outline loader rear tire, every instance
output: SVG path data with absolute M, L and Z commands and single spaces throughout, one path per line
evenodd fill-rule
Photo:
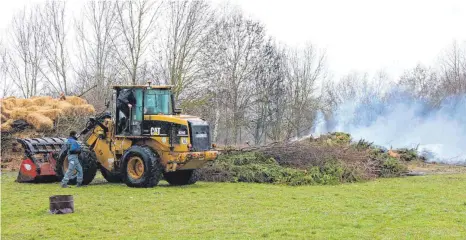
M 87 185 L 92 182 L 97 172 L 97 159 L 95 153 L 90 150 L 87 146 L 81 145 L 82 150 L 78 157 L 78 158 L 83 169 L 83 180 L 82 184 Z M 63 166 L 67 161 L 67 157 L 68 153 L 64 150 L 62 150 L 59 155 L 56 165 L 55 170 L 57 176 L 61 181 L 63 178 L 65 173 L 68 166 Z M 68 184 L 73 185 L 77 183 L 76 177 L 69 180 Z
M 122 174 L 125 184 L 130 187 L 147 188 L 153 187 L 157 185 L 162 177 L 163 170 L 163 166 L 161 164 L 159 156 L 148 146 L 133 146 L 125 152 L 122 158 L 124 160 L 122 170 Z
M 165 172 L 164 175 L 165 180 L 171 185 L 189 185 L 193 184 L 197 182 L 199 178 L 199 172 L 196 170 L 178 170 L 180 171 L 170 172 Z
M 110 171 L 108 171 L 105 167 L 101 166 L 100 165 L 100 169 L 102 176 L 108 181 L 106 182 L 115 183 L 121 183 L 123 181 L 120 173 L 114 173 Z

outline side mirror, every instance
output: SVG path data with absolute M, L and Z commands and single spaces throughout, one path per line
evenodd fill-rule
M 182 109 L 180 108 L 175 108 L 174 111 L 175 114 L 181 114 L 182 113 Z

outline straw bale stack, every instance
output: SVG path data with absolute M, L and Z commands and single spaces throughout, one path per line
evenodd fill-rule
M 22 107 L 18 107 L 11 111 L 9 117 L 14 120 L 22 119 L 26 119 L 26 118 L 30 112 L 31 114 L 31 112 L 27 110 L 27 108 Z
M 26 111 L 33 112 L 40 110 L 39 109 L 39 107 L 37 106 L 30 106 L 26 108 L 28 110 Z
M 34 104 L 31 99 L 16 99 L 16 101 L 15 106 L 18 107 L 26 107 L 33 106 Z
M 1 109 L 1 114 L 5 116 L 5 117 L 9 117 L 10 116 L 12 111 L 6 108 L 6 107 L 2 102 Z
M 76 106 L 77 105 L 81 105 L 88 104 L 86 100 L 82 98 L 74 96 L 66 96 L 66 100 L 64 100 Z
M 69 117 L 81 115 L 87 115 L 94 114 L 95 110 L 92 105 L 88 104 L 86 100 L 75 96 L 70 96 L 66 97 L 66 100 L 56 99 L 46 96 L 39 96 L 35 97 L 32 97 L 28 99 L 23 99 L 12 97 L 0 99 L 1 109 L 1 118 L 2 122 L 9 122 L 10 123 L 15 120 L 22 119 L 26 121 L 39 131 L 48 130 L 52 129 L 54 125 L 54 121 L 60 117 Z M 4 128 L 9 130 L 9 126 L 5 125 Z
M 73 106 L 73 114 L 76 115 L 87 115 L 95 113 L 95 109 L 92 105 L 88 104 L 83 104 L 85 105 L 81 105 Z
M 63 115 L 63 111 L 60 109 L 41 109 L 37 111 L 37 112 L 53 120 L 55 120 L 59 117 Z
M 58 109 L 62 110 L 64 115 L 74 115 L 74 106 L 70 103 L 66 101 L 58 101 Z
M 35 97 L 32 97 L 31 100 L 32 101 L 34 105 L 44 105 L 48 102 L 53 101 L 54 99 L 48 96 L 39 96 Z
M 56 101 L 51 101 L 46 103 L 46 106 L 50 106 L 52 110 L 53 109 L 58 109 L 62 111 L 64 115 L 69 115 L 73 113 L 73 109 L 72 111 L 73 105 L 70 103 L 65 101 L 61 101 L 55 100 Z
M 7 98 L 3 100 L 2 101 L 2 107 L 3 107 L 8 110 L 12 110 L 15 107 L 16 103 L 16 98 Z
M 53 121 L 49 118 L 39 113 L 32 113 L 28 115 L 27 114 L 26 121 L 30 124 L 37 130 L 42 131 L 49 130 L 53 129 Z
M 54 100 L 46 102 L 44 106 L 48 106 L 53 109 L 60 109 L 62 105 L 65 106 L 65 105 L 68 106 L 73 106 L 70 103 L 62 101 L 59 101 L 54 99 Z
M 1 126 L 1 127 L 0 131 L 3 132 L 10 132 L 12 129 L 11 124 L 15 121 L 11 119 L 7 120 L 7 121 L 2 123 Z

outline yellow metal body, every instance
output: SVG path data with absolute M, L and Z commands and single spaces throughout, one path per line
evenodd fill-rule
M 103 167 L 112 172 L 115 166 L 120 166 L 122 154 L 133 145 L 145 145 L 151 147 L 153 151 L 159 155 L 161 163 L 167 172 L 180 170 L 201 168 L 204 164 L 217 158 L 218 152 L 214 151 L 191 152 L 188 145 L 191 144 L 189 137 L 183 137 L 183 141 L 179 141 L 179 144 L 174 144 L 171 152 L 170 147 L 170 140 L 168 136 L 132 136 L 114 135 L 114 122 L 110 119 L 106 119 L 103 125 L 107 127 L 108 131 L 105 135 L 103 130 L 100 126 L 96 126 L 86 141 L 87 145 L 91 146 L 95 153 L 98 160 Z M 185 115 L 146 115 L 143 120 L 155 120 L 174 123 L 188 126 L 188 119 L 196 119 L 196 117 Z M 133 169 L 135 175 L 131 177 L 137 178 L 137 171 Z M 138 169 L 137 163 L 135 163 L 136 169 Z M 192 134 L 188 130 L 188 135 Z

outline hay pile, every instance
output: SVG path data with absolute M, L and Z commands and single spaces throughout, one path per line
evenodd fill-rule
M 59 116 L 53 124 L 53 129 L 51 130 L 37 130 L 33 128 L 24 120 L 15 120 L 9 119 L 7 124 L 3 123 L 2 130 L 6 130 L 0 134 L 2 147 L 1 150 L 1 170 L 8 170 L 16 171 L 22 165 L 20 164 L 24 157 L 24 151 L 19 143 L 18 144 L 16 138 L 29 138 L 52 137 L 66 137 L 72 129 L 73 130 L 78 131 L 84 128 L 89 117 L 88 115 L 80 115 L 71 117 Z M 30 121 L 35 121 L 36 116 L 32 115 Z M 44 129 L 44 126 L 38 125 L 43 129 Z
M 1 131 L 5 131 L 8 132 L 12 130 L 11 124 L 14 122 L 12 119 L 9 119 L 4 122 L 3 119 L 3 114 L 2 117 Z
M 61 117 L 73 117 L 94 114 L 95 110 L 93 106 L 87 103 L 86 99 L 74 96 L 69 96 L 65 97 L 65 100 L 57 99 L 45 96 L 38 96 L 25 99 L 11 97 L 0 99 L 1 109 L 1 119 L 2 123 L 1 128 L 1 132 L 9 132 L 13 130 L 11 126 L 15 120 L 25 120 L 38 131 L 47 131 L 54 128 L 54 122 Z

